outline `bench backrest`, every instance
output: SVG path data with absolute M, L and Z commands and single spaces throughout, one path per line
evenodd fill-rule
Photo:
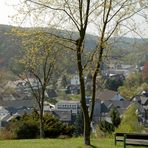
M 125 135 L 127 139 L 139 139 L 148 140 L 148 134 L 142 134 L 130 133 L 126 133 Z
M 124 136 L 125 133 L 115 133 L 115 136 Z

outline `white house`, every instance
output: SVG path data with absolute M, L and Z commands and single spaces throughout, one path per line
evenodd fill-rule
M 80 103 L 79 101 L 58 101 L 60 102 L 56 103 L 55 108 L 55 110 L 64 111 L 70 111 L 74 114 L 78 114 L 80 111 L 81 110 Z
M 79 77 L 80 76 L 76 75 L 71 79 L 71 84 L 74 85 L 80 85 Z

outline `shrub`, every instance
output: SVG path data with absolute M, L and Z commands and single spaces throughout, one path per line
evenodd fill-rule
M 15 139 L 16 137 L 14 133 L 5 129 L 1 129 L 0 132 L 0 140 L 5 140 L 6 139 L 10 140 L 11 139 Z
M 114 130 L 114 126 L 110 123 L 104 120 L 103 120 L 99 123 L 99 127 L 102 132 L 103 130 L 103 132 L 108 134 L 109 132 L 109 134 L 113 132 Z
M 16 135 L 18 139 L 32 139 L 37 137 L 39 133 L 39 129 L 37 125 L 32 123 L 26 122 L 22 123 L 19 127 L 17 131 L 16 129 Z
M 25 114 L 21 117 L 17 117 L 10 122 L 5 129 L 6 132 L 7 130 L 7 133 L 12 133 L 9 135 L 13 135 L 13 138 L 16 139 L 31 139 L 35 138 L 39 136 L 39 117 L 37 112 L 35 111 L 30 115 Z M 44 116 L 44 131 L 45 137 L 51 138 L 55 138 L 60 136 L 61 135 L 72 136 L 74 131 L 74 126 L 66 125 L 61 122 L 56 118 L 52 115 L 48 113 L 47 112 Z
M 124 114 L 120 125 L 116 131 L 119 132 L 140 132 L 142 127 L 139 125 L 138 120 L 138 115 L 136 113 L 137 108 L 136 104 L 133 104 L 129 106 L 129 107 Z
M 110 111 L 110 115 L 112 123 L 115 128 L 117 128 L 121 122 L 121 120 L 120 115 L 118 111 L 115 107 Z

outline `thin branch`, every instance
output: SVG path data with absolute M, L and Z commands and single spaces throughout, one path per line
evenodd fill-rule
M 54 8 L 50 6 L 46 5 L 42 3 L 36 2 L 32 0 L 26 0 L 26 2 L 29 1 L 27 2 L 31 2 L 38 5 L 43 6 L 52 10 L 57 11 L 63 11 L 66 15 L 67 13 L 67 15 L 72 21 L 74 23 L 78 30 L 80 30 L 80 29 L 77 23 L 69 13 L 64 9 L 58 8 Z
M 61 38 L 59 35 L 58 35 L 48 32 L 47 33 L 57 38 L 59 38 L 63 40 L 66 40 L 67 41 L 75 44 L 76 42 L 76 41 L 70 38 L 66 38 L 62 36 Z
M 105 21 L 105 17 L 106 5 L 106 1 L 108 0 L 105 0 L 104 3 L 103 16 L 103 24 Z
M 121 9 L 125 7 L 123 7 L 124 5 L 128 0 L 126 0 L 120 7 L 112 16 L 108 21 L 109 23 L 118 13 L 118 11 L 119 13 Z
M 83 67 L 84 70 L 87 66 L 88 64 L 89 63 L 93 60 L 94 56 L 95 55 L 97 51 L 97 46 L 96 48 L 93 52 L 90 57 L 86 62 L 86 63 Z
M 82 9 L 83 4 L 83 0 L 79 0 L 79 9 L 80 21 L 80 25 L 82 30 L 83 28 L 83 20 L 82 11 L 83 7 Z
M 84 23 L 84 30 L 86 31 L 87 26 L 88 24 L 88 20 L 90 7 L 90 0 L 87 0 L 86 15 L 86 17 Z
M 115 26 L 111 32 L 105 40 L 105 42 L 107 42 L 109 38 L 110 38 L 117 28 L 119 24 L 118 20 Z
M 74 12 L 73 14 L 69 4 L 67 0 L 65 0 L 66 4 L 67 4 L 68 8 L 69 11 L 71 16 L 76 23 L 79 24 L 79 23 L 74 16 Z

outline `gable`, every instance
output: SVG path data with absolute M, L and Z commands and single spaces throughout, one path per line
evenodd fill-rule
M 123 101 L 123 97 L 121 96 L 120 95 L 117 91 L 114 91 L 105 89 L 105 90 L 100 91 L 102 92 L 97 92 L 96 95 L 96 99 L 103 100 L 121 100 L 122 99 Z

